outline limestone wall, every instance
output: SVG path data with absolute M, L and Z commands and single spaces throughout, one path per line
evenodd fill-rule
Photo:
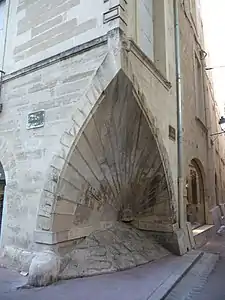
M 78 109 L 84 109 L 85 103 L 81 103 L 81 97 L 97 70 L 104 60 L 108 51 L 107 45 L 103 45 L 99 47 L 84 53 L 35 71 L 4 83 L 2 90 L 2 99 L 4 110 L 1 116 L 0 135 L 1 133 L 1 157 L 7 180 L 2 239 L 2 244 L 14 244 L 18 246 L 26 248 L 30 246 L 33 240 L 33 235 L 36 225 L 36 217 L 39 207 L 40 196 L 43 190 L 43 186 L 46 179 L 46 173 L 53 155 L 59 151 L 61 137 L 66 129 L 70 129 L 73 113 Z M 29 112 L 45 110 L 45 124 L 43 128 L 27 130 L 27 120 Z
M 177 202 L 177 144 L 176 137 L 177 127 L 174 42 L 173 11 L 171 1 L 165 1 L 166 20 L 164 29 L 166 38 L 165 48 L 161 56 L 165 58 L 163 65 L 164 69 L 160 71 L 156 66 L 135 44 L 130 38 L 115 31 L 106 34 L 111 28 L 120 26 L 122 21 L 118 21 L 117 10 L 114 16 L 114 9 L 120 4 L 125 8 L 127 1 L 95 1 L 95 6 L 92 1 L 55 1 L 53 7 L 52 1 L 39 1 L 15 0 L 10 2 L 9 11 L 9 18 L 4 68 L 6 72 L 3 82 L 1 99 L 3 104 L 0 127 L 1 143 L 0 153 L 7 180 L 3 219 L 2 246 L 9 245 L 32 250 L 35 241 L 45 244 L 53 244 L 68 239 L 68 231 L 65 239 L 62 227 L 68 227 L 66 222 L 58 229 L 56 214 L 63 215 L 63 209 L 68 210 L 68 206 L 58 208 L 57 203 L 57 185 L 61 175 L 63 179 L 65 163 L 71 155 L 72 147 L 89 120 L 110 83 L 117 75 L 122 68 L 123 75 L 131 81 L 132 90 L 150 126 L 158 148 L 169 191 L 166 201 L 171 207 L 166 206 L 166 214 L 170 219 L 170 225 L 178 221 Z M 45 115 L 43 127 L 32 129 L 27 128 L 28 114 L 42 109 Z M 70 177 L 67 184 L 72 185 L 74 177 Z M 157 213 L 163 215 L 158 208 Z M 124 89 L 122 83 L 119 89 Z M 171 225 L 169 231 L 174 230 Z M 94 6 L 91 10 L 85 9 Z
M 217 205 L 216 201 L 215 186 L 215 173 L 218 173 L 218 193 L 219 201 L 223 201 L 223 197 L 222 193 L 223 187 L 224 162 L 223 164 L 224 144 L 224 140 L 220 137 L 211 137 L 210 134 L 221 131 L 218 125 L 219 117 L 214 98 L 212 85 L 205 72 L 204 50 L 204 41 L 202 31 L 201 23 L 199 14 L 197 20 L 193 18 L 193 13 L 187 4 L 181 5 L 180 16 L 181 38 L 182 64 L 183 97 L 184 145 L 184 168 L 185 176 L 187 176 L 189 165 L 192 159 L 196 159 L 199 163 L 201 167 L 204 180 L 205 206 L 206 216 L 206 222 L 210 222 L 210 210 Z M 196 71 L 198 62 L 201 69 L 202 75 L 202 81 L 196 82 Z M 202 85 L 202 96 L 197 92 L 200 85 Z
M 48 0 L 31 1 L 23 0 L 7 1 L 5 14 L 9 11 L 7 31 L 5 29 L 5 34 L 7 34 L 6 47 L 6 54 L 4 58 L 4 69 L 6 73 L 10 73 L 15 70 L 19 69 L 81 44 L 103 35 L 113 28 L 120 26 L 120 21 L 119 17 L 121 9 L 120 2 L 122 6 L 126 6 L 126 1 L 119 1 L 87 0 L 70 0 L 66 1 L 60 0 L 56 0 L 52 1 Z

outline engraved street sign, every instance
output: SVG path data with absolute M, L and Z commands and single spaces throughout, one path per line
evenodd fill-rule
M 34 112 L 28 114 L 27 125 L 27 129 L 31 129 L 43 127 L 44 126 L 45 118 L 45 112 L 46 111 L 43 110 Z

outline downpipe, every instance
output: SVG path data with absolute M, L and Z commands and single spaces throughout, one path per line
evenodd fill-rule
M 179 4 L 178 0 L 173 0 L 174 17 L 175 43 L 175 54 L 176 76 L 176 89 L 177 111 L 177 181 L 178 203 L 178 210 L 179 228 L 185 228 L 184 209 L 184 203 L 183 190 L 184 186 L 183 173 L 183 129 L 182 106 L 182 87 L 181 64 L 180 38 L 179 14 Z

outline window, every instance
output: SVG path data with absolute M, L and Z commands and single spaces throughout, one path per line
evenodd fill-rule
M 2 32 L 4 28 L 4 24 L 5 18 L 4 19 L 5 11 L 5 2 L 4 0 L 0 0 L 0 32 Z
M 4 0 L 0 0 L 0 66 L 1 64 L 2 57 L 3 53 L 4 41 L 4 30 L 5 14 L 5 2 Z
M 198 35 L 201 35 L 202 31 L 202 24 L 201 13 L 201 9 L 200 0 L 189 0 L 190 4 L 190 12 L 192 19 L 193 22 Z
M 195 55 L 195 90 L 196 96 L 195 94 L 196 106 L 196 116 L 200 119 L 203 124 L 205 124 L 205 107 L 204 90 L 203 77 L 202 66 L 200 61 L 196 54 Z
M 194 22 L 196 22 L 196 0 L 189 0 L 190 2 L 190 12 L 192 16 Z
M 145 55 L 152 61 L 165 77 L 168 77 L 167 71 L 167 67 L 166 36 L 167 36 L 166 31 L 167 30 L 165 13 L 165 0 L 133 0 L 132 3 L 136 3 L 132 7 L 132 17 L 130 17 L 130 21 L 131 20 L 129 25 L 131 33 L 130 33 L 133 39 Z
M 153 0 L 139 0 L 137 4 L 137 42 L 142 51 L 152 60 L 154 61 L 154 43 L 153 22 Z

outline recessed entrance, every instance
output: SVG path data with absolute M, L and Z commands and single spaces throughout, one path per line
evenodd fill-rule
M 217 175 L 215 172 L 215 193 L 216 201 L 216 205 L 219 206 L 219 202 L 218 191 L 218 182 Z
M 205 213 L 204 192 L 204 187 L 202 174 L 200 168 L 198 164 L 195 160 L 192 160 L 190 165 L 189 166 L 189 173 L 186 181 L 187 197 L 187 221 L 191 223 L 193 229 L 205 224 Z

